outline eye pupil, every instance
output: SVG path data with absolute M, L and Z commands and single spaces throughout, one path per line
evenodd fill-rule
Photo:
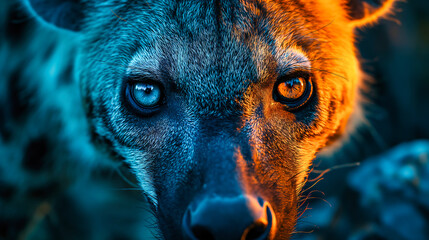
M 148 88 L 144 89 L 144 91 L 146 94 L 150 94 L 152 92 L 153 88 L 154 87 L 146 87 Z
M 142 83 L 138 83 L 134 85 L 134 89 L 133 90 L 132 95 L 137 104 L 141 106 L 142 107 L 153 107 L 159 104 L 159 103 L 161 99 L 161 89 L 156 84 Z
M 296 72 L 288 75 L 280 76 L 274 86 L 273 91 L 273 97 L 274 101 L 280 102 L 285 106 L 287 110 L 292 111 L 296 110 L 301 107 L 308 102 L 313 93 L 313 85 L 311 79 L 311 74 L 304 72 Z
M 296 83 L 295 81 L 289 81 L 284 84 L 286 84 L 288 88 L 293 88 Z
M 286 99 L 293 100 L 300 98 L 305 92 L 306 86 L 306 82 L 304 79 L 300 78 L 294 78 L 279 84 L 277 88 L 278 92 L 280 96 Z

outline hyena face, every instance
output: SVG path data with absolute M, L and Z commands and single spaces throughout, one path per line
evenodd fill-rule
M 216 1 L 149 1 L 33 1 L 28 4 L 40 17 L 57 26 L 75 31 L 83 38 L 79 63 L 81 86 L 89 118 L 97 138 L 116 156 L 121 156 L 133 169 L 158 218 L 161 230 L 166 239 L 287 239 L 293 231 L 297 218 L 299 195 L 315 153 L 341 133 L 355 105 L 359 80 L 359 71 L 353 44 L 353 31 L 355 27 L 373 21 L 387 10 L 393 1 L 333 0 L 305 0 L 259 1 L 244 0 Z

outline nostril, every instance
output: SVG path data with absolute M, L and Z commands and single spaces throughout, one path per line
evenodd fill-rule
M 247 240 L 259 240 L 263 235 L 264 237 L 267 228 L 267 224 L 261 221 L 258 221 L 247 228 L 244 233 L 242 239 Z
M 244 232 L 241 239 L 244 240 L 267 240 L 270 234 L 276 226 L 275 225 L 276 220 L 275 219 L 272 212 L 271 207 L 266 201 L 263 205 L 266 215 L 259 219 L 253 224 L 248 227 Z
M 196 239 L 213 240 L 215 240 L 215 238 L 212 233 L 211 233 L 209 229 L 208 229 L 203 226 L 197 226 L 199 225 L 192 227 L 191 231 Z

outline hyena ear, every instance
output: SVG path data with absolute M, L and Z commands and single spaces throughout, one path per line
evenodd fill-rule
M 80 31 L 81 27 L 84 16 L 84 0 L 24 0 L 24 3 L 32 14 L 38 18 L 38 19 L 57 27 L 73 31 Z
M 386 15 L 390 13 L 394 3 L 397 0 L 343 0 L 352 24 L 353 26 L 358 27 L 370 24 L 375 22 L 381 17 Z

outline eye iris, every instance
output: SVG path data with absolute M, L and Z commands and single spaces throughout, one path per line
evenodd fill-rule
M 144 107 L 150 107 L 154 106 L 158 104 L 161 98 L 161 93 L 160 88 L 156 85 L 152 84 L 140 83 L 139 83 L 134 85 L 133 91 L 133 95 L 137 103 L 138 103 Z
M 278 92 L 283 98 L 294 100 L 300 98 L 305 92 L 306 86 L 306 82 L 304 79 L 300 78 L 294 78 L 279 84 L 277 87 Z

